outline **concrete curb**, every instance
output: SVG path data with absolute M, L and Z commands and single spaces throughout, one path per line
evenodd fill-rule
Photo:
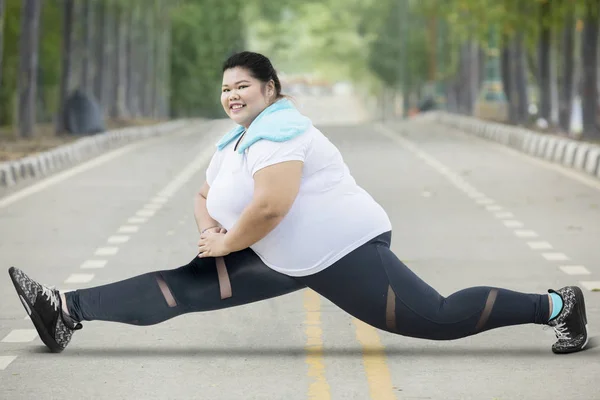
M 436 111 L 432 111 L 414 119 L 418 120 L 439 123 L 500 143 L 538 158 L 544 159 L 574 169 L 581 171 L 600 179 L 600 146 L 571 139 L 544 134 L 522 128 L 487 121 L 483 121 L 476 118 Z
M 48 175 L 54 172 L 76 164 L 131 142 L 167 134 L 188 125 L 191 121 L 183 120 L 176 120 L 161 124 L 138 127 L 130 127 L 106 132 L 81 138 L 72 143 L 20 159 L 0 163 L 0 188 L 7 188 L 28 180 L 37 179 Z

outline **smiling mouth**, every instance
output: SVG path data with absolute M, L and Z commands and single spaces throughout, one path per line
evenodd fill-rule
M 237 104 L 232 106 L 231 105 L 230 110 L 235 111 L 240 110 L 246 106 L 247 105 L 241 105 Z

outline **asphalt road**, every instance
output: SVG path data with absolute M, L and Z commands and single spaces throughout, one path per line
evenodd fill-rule
M 48 353 L 27 319 L 6 272 L 0 274 L 0 399 L 365 399 L 599 399 L 600 353 L 593 338 L 589 350 L 564 357 L 552 354 L 553 331 L 534 325 L 498 329 L 465 339 L 441 342 L 405 338 L 376 330 L 358 322 L 310 290 L 233 309 L 181 316 L 155 326 L 141 327 L 101 322 L 85 323 L 63 354 Z M 428 123 L 370 123 L 356 102 L 345 99 L 301 99 L 301 106 L 341 151 L 354 176 L 387 210 L 394 226 L 393 250 L 408 266 L 445 296 L 469 286 L 488 285 L 536 294 L 576 283 L 584 288 L 591 336 L 600 324 L 600 293 L 591 289 L 600 288 L 600 182 L 456 131 Z M 97 161 L 54 176 L 51 184 L 37 183 L 25 196 L 0 198 L 0 263 L 6 268 L 16 265 L 39 281 L 66 290 L 100 285 L 151 271 L 182 266 L 194 256 L 198 236 L 193 218 L 192 197 L 204 180 L 204 171 L 217 139 L 232 125 L 226 121 L 201 122 L 168 138 L 153 139 L 128 146 Z

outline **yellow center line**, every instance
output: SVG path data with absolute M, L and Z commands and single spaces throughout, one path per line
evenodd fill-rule
M 329 385 L 325 377 L 325 367 L 324 363 L 322 334 L 320 305 L 321 301 L 320 296 L 311 289 L 306 289 L 304 296 L 304 307 L 306 311 L 305 331 L 306 335 L 306 362 L 308 366 L 307 375 L 312 379 L 308 391 L 308 398 L 312 400 L 330 400 L 331 398 Z
M 369 386 L 371 399 L 378 400 L 396 400 L 390 374 L 386 361 L 384 349 L 376 329 L 353 317 L 353 321 L 356 329 L 356 336 L 362 347 L 363 351 L 363 363 Z

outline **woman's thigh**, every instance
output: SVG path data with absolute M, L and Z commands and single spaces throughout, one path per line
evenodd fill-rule
M 222 299 L 215 258 L 200 258 L 196 257 L 187 265 L 173 270 L 161 271 L 162 276 L 177 303 L 182 306 L 189 308 L 189 311 L 205 311 L 226 308 L 272 298 L 293 292 L 306 287 L 301 281 L 273 270 L 264 264 L 260 258 L 251 249 L 246 249 L 223 257 L 231 286 L 231 297 Z

